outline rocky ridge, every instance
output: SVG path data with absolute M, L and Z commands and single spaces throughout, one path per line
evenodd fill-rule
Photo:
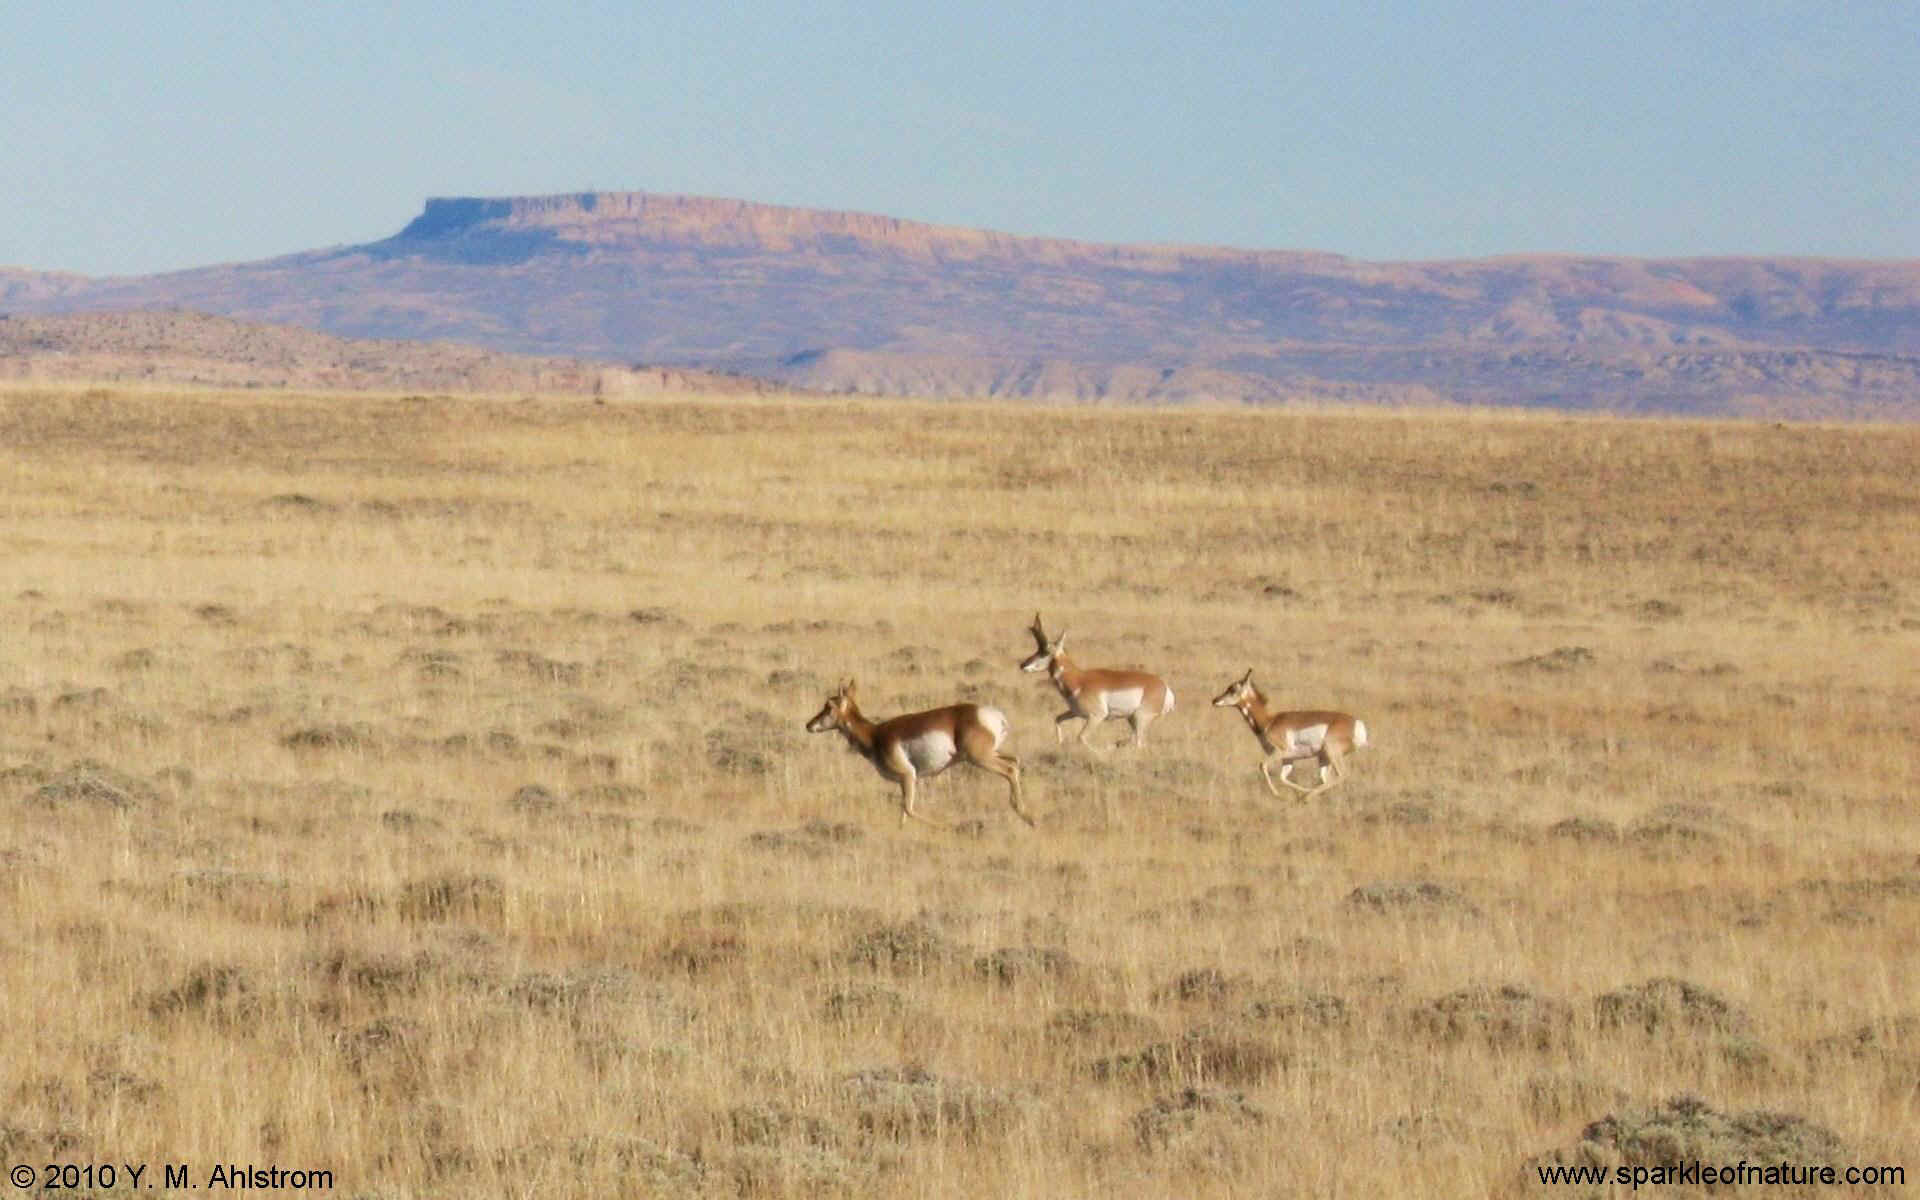
M 1376 263 L 1316 252 L 1163 245 L 1110 245 L 713 198 L 623 192 L 499 198 L 437 197 L 391 238 L 265 260 L 120 280 L 0 271 L 0 312 L 45 313 L 179 307 L 360 338 L 448 341 L 522 354 L 727 371 L 832 391 L 1141 402 L 1497 403 L 1594 410 L 1920 419 L 1920 263 L 1779 258 L 1651 259 L 1533 256 L 1413 263 Z

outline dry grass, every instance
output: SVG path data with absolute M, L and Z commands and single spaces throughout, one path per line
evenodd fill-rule
M 621 408 L 571 402 L 19 390 L 0 393 L 0 1012 L 16 1035 L 0 1083 L 7 1159 L 330 1167 L 341 1195 L 1533 1195 L 1527 1163 L 1568 1149 L 1600 1118 L 1618 1155 L 1652 1122 L 1691 1123 L 1717 1152 L 1760 1111 L 1796 1115 L 1858 1162 L 1920 1166 L 1920 867 L 1914 748 L 1920 709 L 1920 431 L 1471 415 L 1065 411 L 700 399 Z M 1039 830 L 1010 816 L 999 780 L 961 768 L 922 795 L 958 832 L 899 827 L 891 787 L 804 721 L 847 673 L 875 714 L 978 697 L 1012 715 Z M 1180 699 L 1141 753 L 1096 759 L 1047 736 L 1057 698 L 1015 669 L 1034 608 L 1071 627 L 1082 662 L 1162 670 Z M 1357 711 L 1374 733 L 1349 785 L 1304 804 L 1267 795 L 1245 727 L 1206 700 L 1247 666 L 1277 703 Z

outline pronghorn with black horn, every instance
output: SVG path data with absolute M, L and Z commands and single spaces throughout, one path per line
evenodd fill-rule
M 1125 718 L 1132 727 L 1134 747 L 1142 747 L 1148 724 L 1174 708 L 1174 694 L 1162 678 L 1137 670 L 1081 669 L 1074 666 L 1063 651 L 1066 629 L 1050 638 L 1045 632 L 1038 612 L 1029 631 L 1036 641 L 1037 651 L 1019 664 L 1022 672 L 1047 672 L 1069 709 L 1055 718 L 1056 742 L 1064 742 L 1064 724 L 1077 718 L 1083 721 L 1078 740 L 1095 751 L 1100 749 L 1089 739 L 1092 729 L 1110 717 Z
M 1276 759 L 1281 763 L 1279 781 L 1308 797 L 1343 782 L 1347 774 L 1346 755 L 1369 744 L 1366 723 L 1349 714 L 1327 710 L 1272 712 L 1265 696 L 1254 686 L 1251 669 L 1213 700 L 1214 707 L 1234 707 L 1246 721 L 1265 754 L 1259 767 L 1271 792 L 1280 795 L 1269 766 Z M 1320 773 L 1319 783 L 1311 788 L 1293 781 L 1290 774 L 1295 763 L 1316 759 Z
M 817 733 L 840 730 L 853 748 L 868 760 L 883 777 L 900 784 L 903 826 L 909 817 L 940 828 L 945 826 L 915 811 L 916 780 L 936 775 L 960 760 L 1002 776 L 1009 783 L 1011 808 L 1031 827 L 1036 823 L 1022 806 L 1021 768 L 1017 758 L 998 752 L 1009 733 L 1009 721 L 1000 709 L 987 705 L 961 704 L 898 716 L 876 724 L 861 714 L 855 700 L 855 682 L 850 679 L 827 698 L 822 710 L 806 723 L 807 731 Z

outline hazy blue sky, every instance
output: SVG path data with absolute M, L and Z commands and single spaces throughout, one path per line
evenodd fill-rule
M 118 275 L 242 260 L 388 236 L 407 223 L 426 196 L 646 189 L 875 212 L 927 221 L 1093 239 L 1319 249 L 1378 260 L 1554 251 L 1652 256 L 1751 253 L 1920 258 L 1920 3 L 1904 0 L 1419 3 L 938 3 L 433 3 L 9 0 L 0 3 L 0 265 Z

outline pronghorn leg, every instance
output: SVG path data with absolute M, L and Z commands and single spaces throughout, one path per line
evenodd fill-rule
M 1342 757 L 1338 752 L 1328 749 L 1322 751 L 1319 760 L 1321 778 L 1313 793 L 1318 793 L 1332 788 L 1345 780 L 1347 773 Z
M 1008 780 L 1010 791 L 1010 803 L 1014 812 L 1030 827 L 1037 827 L 1034 818 L 1022 805 L 1022 793 L 1021 770 L 1018 759 L 1012 756 L 996 754 L 981 765 Z
M 1055 718 L 1056 744 L 1064 744 L 1064 725 L 1068 722 L 1078 719 L 1087 720 L 1082 714 L 1071 710 L 1061 714 Z
M 1134 749 L 1144 748 L 1144 740 L 1147 727 L 1151 722 L 1151 718 L 1144 715 L 1147 710 L 1143 707 L 1137 709 L 1128 719 L 1133 735 L 1130 743 Z
M 1310 788 L 1295 781 L 1291 777 L 1292 768 L 1302 759 L 1296 758 L 1287 758 L 1282 760 L 1280 775 L 1281 781 L 1296 791 L 1310 796 L 1316 789 Z
M 1271 759 L 1262 759 L 1260 765 L 1262 776 L 1270 790 L 1277 798 L 1282 794 L 1273 779 L 1270 769 Z M 1282 777 L 1284 780 L 1286 767 L 1283 763 L 1282 772 Z
M 998 752 L 996 740 L 982 728 L 964 738 L 960 748 L 966 760 L 1007 780 L 1010 790 L 1009 799 L 1014 812 L 1031 827 L 1035 826 L 1035 821 L 1022 805 L 1022 792 L 1021 767 L 1018 758 Z
M 915 810 L 915 774 L 910 771 L 902 776 L 902 812 L 901 825 L 905 826 L 909 818 L 920 821 L 936 828 L 947 828 L 944 824 L 927 817 Z
M 1103 749 L 1091 740 L 1092 730 L 1106 720 L 1107 712 L 1103 709 L 1087 716 L 1079 735 L 1079 741 L 1089 749 L 1097 753 L 1104 753 Z

